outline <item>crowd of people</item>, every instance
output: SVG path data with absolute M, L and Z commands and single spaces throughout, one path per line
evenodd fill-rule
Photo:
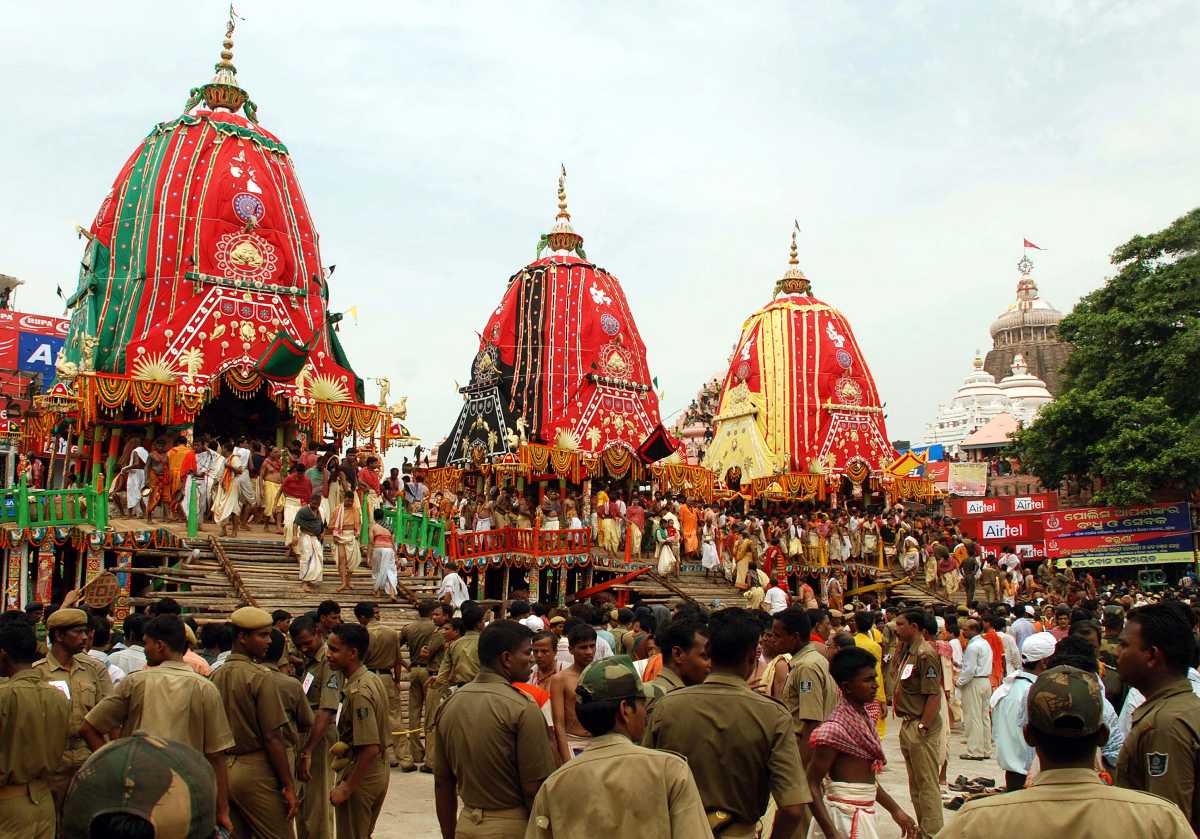
M 1092 835 L 1190 836 L 1200 817 L 1195 803 L 1200 724 L 1197 611 L 1180 591 L 1158 596 L 1111 584 L 1069 605 L 980 598 L 960 607 L 848 599 L 840 610 L 791 602 L 776 610 L 686 601 L 618 607 L 604 593 L 566 608 L 528 600 L 522 589 L 501 613 L 470 600 L 461 576 L 452 571 L 402 631 L 382 625 L 375 602 L 357 603 L 348 622 L 333 599 L 300 616 L 244 607 L 227 622 L 197 622 L 168 597 L 114 625 L 105 612 L 76 608 L 73 594 L 58 608 L 0 615 L 0 788 L 21 793 L 0 793 L 0 835 L 54 836 L 155 836 L 147 812 L 113 803 L 131 800 L 129 785 L 166 794 L 149 774 L 113 772 L 112 749 L 187 750 L 172 758 L 203 797 L 191 828 L 170 835 L 211 837 L 219 826 L 236 836 L 369 837 L 379 818 L 392 768 L 433 774 L 436 813 L 444 836 L 538 837 L 624 834 L 635 829 L 657 836 L 755 836 L 872 837 L 880 808 L 905 836 L 993 836 L 1022 818 L 1071 829 L 1081 818 Z M 895 721 L 913 811 L 909 813 L 877 780 L 886 759 L 881 738 Z M 1005 773 L 1002 785 L 946 775 L 953 742 L 962 742 L 963 760 L 996 758 Z M 43 732 L 30 749 L 29 730 Z

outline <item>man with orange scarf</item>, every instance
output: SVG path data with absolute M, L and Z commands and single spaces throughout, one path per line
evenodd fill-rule
M 182 500 L 182 492 L 188 471 L 184 467 L 184 460 L 190 454 L 194 459 L 194 453 L 189 445 L 185 436 L 181 435 L 175 439 L 175 444 L 167 453 L 169 481 L 168 490 L 168 506 L 172 516 L 186 517 Z

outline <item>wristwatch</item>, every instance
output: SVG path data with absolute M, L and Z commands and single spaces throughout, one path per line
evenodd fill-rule
M 923 733 L 927 733 L 928 729 L 924 722 L 919 721 L 917 726 L 919 731 Z

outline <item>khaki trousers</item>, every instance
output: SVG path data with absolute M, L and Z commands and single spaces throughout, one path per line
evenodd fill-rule
M 232 756 L 229 760 L 228 774 L 230 807 L 235 836 L 257 839 L 289 839 L 294 835 L 291 823 L 286 817 L 286 809 L 279 782 L 263 750 L 252 753 Z
M 464 806 L 459 813 L 457 824 L 456 839 L 524 839 L 528 822 L 529 814 L 524 808 L 514 808 L 503 810 L 485 810 Z
M 423 740 L 423 730 L 425 718 L 426 686 L 431 676 L 427 668 L 422 666 L 413 666 L 409 673 L 408 705 L 403 728 L 408 729 L 409 756 L 412 763 L 423 763 L 425 759 L 425 748 Z
M 0 837 L 21 837 L 25 839 L 54 839 L 57 825 L 54 801 L 45 781 L 38 780 L 24 786 L 24 791 L 16 786 L 0 788 Z
M 61 820 L 64 802 L 71 783 L 82 763 L 61 769 L 48 775 L 44 778 L 52 798 L 57 820 Z
M 390 674 L 379 674 L 385 685 L 388 699 L 388 723 L 392 732 L 404 729 L 403 701 L 399 688 Z M 412 760 L 409 753 L 409 741 L 407 737 L 401 737 L 391 736 L 388 749 L 394 761 L 402 765 L 412 764 Z
M 297 839 L 327 839 L 334 835 L 335 826 L 333 808 L 329 800 L 332 777 L 332 773 L 329 766 L 329 748 L 336 740 L 333 724 L 327 729 L 325 739 L 314 748 L 310 767 L 310 781 L 299 786 L 300 808 L 296 824 Z
M 990 706 L 991 686 L 988 677 L 975 677 L 961 689 L 967 754 L 977 758 L 990 756 L 992 742 L 991 733 Z
M 390 774 L 386 761 L 381 759 L 369 772 L 358 788 L 344 804 L 335 807 L 336 831 L 337 839 L 369 839 L 382 809 L 389 783 Z M 339 775 L 339 782 L 350 774 L 354 767 L 354 760 L 352 755 L 350 765 Z
M 436 764 L 436 758 L 433 735 L 434 725 L 433 721 L 436 712 L 442 701 L 443 691 L 442 687 L 434 687 L 432 678 L 427 685 L 426 691 L 423 724 L 425 735 L 425 749 L 424 762 L 427 768 L 433 769 Z
M 941 799 L 939 782 L 940 760 L 938 740 L 941 726 L 940 717 L 933 730 L 922 733 L 918 727 L 918 720 L 914 718 L 905 718 L 902 724 L 899 739 L 908 774 L 910 795 L 922 837 L 932 837 L 943 828 L 943 807 Z

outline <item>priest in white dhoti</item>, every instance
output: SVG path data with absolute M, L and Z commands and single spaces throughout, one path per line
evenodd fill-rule
M 126 508 L 130 516 L 140 516 L 142 512 L 142 494 L 146 481 L 146 474 L 145 469 L 149 454 L 147 449 L 139 445 L 130 454 L 130 459 L 124 470 L 126 478 Z
M 295 533 L 291 549 L 297 557 L 299 565 L 299 579 L 305 591 L 310 592 L 316 591 L 316 585 L 323 580 L 323 558 L 324 554 L 322 537 L 326 528 L 321 512 L 322 494 L 313 494 L 308 504 L 298 509 L 292 524 Z
M 227 534 L 227 527 L 232 527 L 232 537 L 237 537 L 241 507 L 240 478 L 244 470 L 244 464 L 233 452 L 232 447 L 227 444 L 225 448 L 225 463 L 220 479 L 216 485 L 212 507 L 214 522 L 220 525 L 222 537 Z

